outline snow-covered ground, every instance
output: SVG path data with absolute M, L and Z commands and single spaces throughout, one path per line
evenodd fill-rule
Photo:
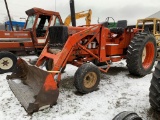
M 27 115 L 24 109 L 11 91 L 8 84 L 5 76 L 11 73 L 0 74 L 0 120 L 98 120 L 112 120 L 115 115 L 123 111 L 134 111 L 145 120 L 153 120 L 149 116 L 149 111 L 150 107 L 149 100 L 148 96 L 149 92 L 150 81 L 152 77 L 152 74 L 149 74 L 144 77 L 140 78 L 136 77 L 130 75 L 127 69 L 125 61 L 121 61 L 113 64 L 108 73 L 104 74 L 101 74 L 101 81 L 99 85 L 99 89 L 91 93 L 82 95 L 77 92 L 73 84 L 73 77 L 76 70 L 78 68 L 68 64 L 62 76 L 62 82 L 60 88 L 60 94 L 56 105 L 51 108 L 46 109 L 35 113 L 31 116 Z M 30 57 L 24 57 L 27 61 Z

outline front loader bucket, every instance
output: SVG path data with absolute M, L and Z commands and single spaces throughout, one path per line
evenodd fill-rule
M 28 113 L 30 114 L 46 107 L 56 104 L 57 98 L 58 100 L 59 91 L 57 87 L 57 83 L 55 82 L 53 74 L 49 73 L 46 71 L 42 70 L 35 66 L 29 65 L 23 59 L 19 59 L 17 63 L 17 65 L 12 74 L 8 76 L 7 77 L 9 85 L 9 86 L 15 95 L 27 112 Z M 18 81 L 17 79 L 18 77 Z M 13 79 L 15 80 L 12 80 Z

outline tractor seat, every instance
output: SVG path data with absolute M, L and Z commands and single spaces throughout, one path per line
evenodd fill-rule
M 127 26 L 127 20 L 119 20 L 117 23 L 117 27 L 113 28 L 110 29 L 110 32 L 116 34 L 121 34 L 119 35 L 123 34 L 124 30 Z
M 49 40 L 50 38 L 49 43 L 49 48 L 56 49 L 62 49 L 66 42 L 68 38 L 68 28 L 69 27 L 65 26 L 59 25 L 61 26 L 53 26 L 49 27 Z

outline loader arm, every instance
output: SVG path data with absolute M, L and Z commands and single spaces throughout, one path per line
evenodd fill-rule
M 86 25 L 90 25 L 91 21 L 92 10 L 90 9 L 88 10 L 87 11 L 88 11 L 86 14 L 86 11 L 78 12 L 79 13 L 75 13 L 75 18 L 78 19 L 85 17 L 86 23 Z M 64 25 L 69 26 L 71 22 L 71 15 L 67 15 L 69 16 L 65 19 Z
M 38 67 L 43 64 L 44 60 L 47 58 L 53 59 L 54 61 L 54 68 L 52 68 L 52 71 L 59 71 L 61 67 L 65 66 L 66 63 L 75 46 L 75 45 L 79 45 L 80 40 L 90 34 L 95 34 L 99 33 L 102 26 L 103 25 L 99 24 L 94 26 L 93 26 L 83 30 L 79 32 L 74 34 L 68 38 L 62 50 L 62 51 L 55 55 L 56 54 L 49 53 L 47 50 L 47 46 L 49 45 L 46 45 L 46 46 L 42 52 L 36 64 L 37 68 Z M 85 49 L 84 47 L 83 49 Z

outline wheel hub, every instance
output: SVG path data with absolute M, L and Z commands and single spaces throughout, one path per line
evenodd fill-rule
M 91 88 L 95 85 L 97 80 L 97 76 L 96 73 L 92 72 L 89 72 L 89 73 L 85 75 L 84 80 L 84 86 L 87 88 Z
M 13 62 L 11 58 L 7 57 L 5 57 L 1 59 L 0 62 L 0 69 L 4 69 L 5 70 L 9 69 L 13 66 Z
M 152 42 L 148 42 L 145 46 L 142 52 L 142 65 L 144 69 L 148 69 L 152 64 L 153 63 L 155 51 L 154 50 L 154 44 Z
M 142 63 L 143 63 L 146 57 L 146 47 L 144 47 L 142 54 Z
M 3 61 L 3 64 L 2 62 L 3 66 L 8 66 L 9 62 L 6 60 L 7 61 Z

